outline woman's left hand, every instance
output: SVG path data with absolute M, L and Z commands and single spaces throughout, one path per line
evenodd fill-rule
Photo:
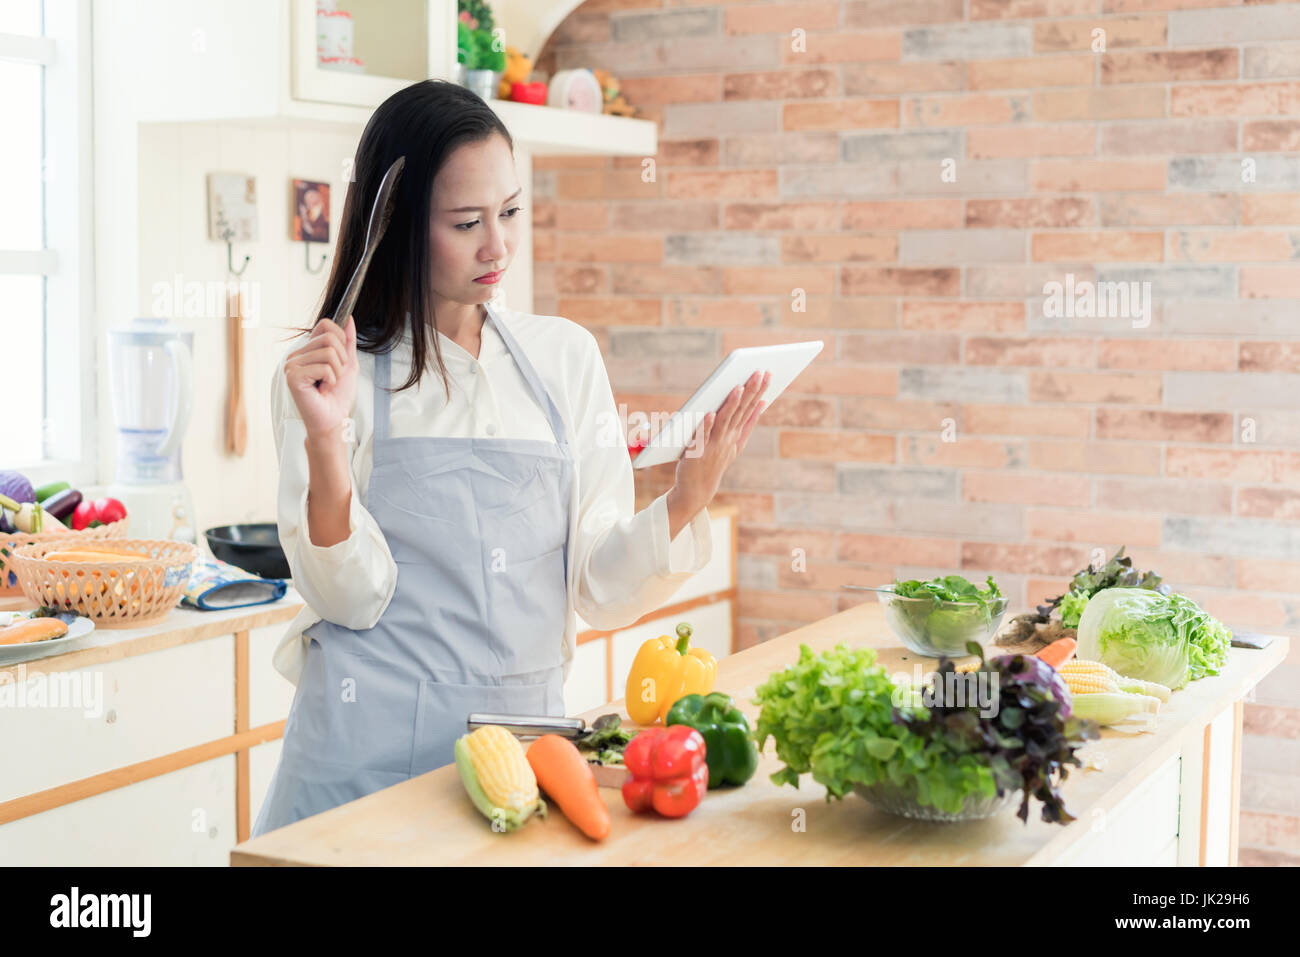
M 670 501 L 682 505 L 687 520 L 711 502 L 718 489 L 722 475 L 744 448 L 762 410 L 767 404 L 759 400 L 770 382 L 771 374 L 754 372 L 743 389 L 737 385 L 719 409 L 706 415 L 697 429 L 692 440 L 677 463 L 674 486 L 670 493 Z

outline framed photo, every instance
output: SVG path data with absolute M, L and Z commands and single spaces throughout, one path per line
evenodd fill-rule
M 208 220 L 209 238 L 221 241 L 237 242 L 254 241 L 258 239 L 257 199 L 255 177 L 240 173 L 217 172 L 208 174 L 207 180 L 208 194 Z
M 330 187 L 328 183 L 298 179 L 292 179 L 292 206 L 290 220 L 291 240 L 326 244 L 330 238 Z

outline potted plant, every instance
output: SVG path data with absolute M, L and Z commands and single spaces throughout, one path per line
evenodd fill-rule
M 496 96 L 497 88 L 506 66 L 504 47 L 493 34 L 494 23 L 491 10 L 484 0 L 458 0 L 458 80 L 486 100 Z

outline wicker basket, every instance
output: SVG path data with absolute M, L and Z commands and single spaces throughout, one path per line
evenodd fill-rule
M 24 533 L 0 534 L 0 599 L 21 597 L 24 593 L 18 582 L 16 570 L 11 567 L 10 558 L 14 549 L 21 545 L 54 541 L 65 543 L 69 547 L 80 547 L 85 544 L 106 539 L 121 539 L 126 537 L 129 520 L 129 515 L 115 522 L 78 531 L 69 529 L 31 534 Z M 46 516 L 46 522 L 54 522 L 58 520 Z
M 12 557 L 23 593 L 38 606 L 51 606 L 90 618 L 99 628 L 134 627 L 159 622 L 175 607 L 188 583 L 199 550 L 192 544 L 167 540 L 128 539 L 74 543 L 60 537 L 60 541 L 33 543 L 16 548 Z M 84 551 L 121 551 L 139 554 L 139 560 L 110 560 L 103 562 L 50 561 L 43 558 L 46 553 L 72 548 Z

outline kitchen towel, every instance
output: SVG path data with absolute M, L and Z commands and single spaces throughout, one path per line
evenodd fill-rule
M 203 557 L 194 562 L 189 583 L 181 600 L 181 605 L 202 610 L 217 610 L 249 606 L 277 601 L 285 595 L 287 588 L 286 580 L 261 578 L 220 560 Z

